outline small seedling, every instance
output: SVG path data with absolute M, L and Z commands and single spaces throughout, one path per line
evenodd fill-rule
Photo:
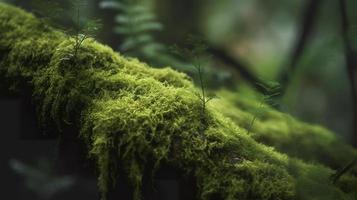
M 264 84 L 258 83 L 257 83 L 259 87 L 261 87 L 263 90 L 263 94 L 262 98 L 259 103 L 259 105 L 251 121 L 247 130 L 248 135 L 251 131 L 256 120 L 262 113 L 264 111 L 265 105 L 270 105 L 268 106 L 276 107 L 277 105 L 276 101 L 273 99 L 281 94 L 281 86 L 279 83 L 271 81 L 267 82 L 264 82 Z
M 97 33 L 101 26 L 101 24 L 99 20 L 94 20 L 82 19 L 81 17 L 81 13 L 82 7 L 87 5 L 81 0 L 76 0 L 78 1 L 74 1 L 72 5 L 72 9 L 73 9 L 75 14 L 73 18 L 74 28 L 73 30 L 68 31 L 70 36 L 74 41 L 73 47 L 71 52 L 68 52 L 64 58 L 61 60 L 71 60 L 78 57 L 78 53 L 81 47 L 85 40 L 91 37 L 95 37 L 96 33 Z
M 205 86 L 204 73 L 205 73 L 203 65 L 209 59 L 206 54 L 208 48 L 204 41 L 200 38 L 195 36 L 189 36 L 186 42 L 188 47 L 184 48 L 179 48 L 176 44 L 175 46 L 171 48 L 172 52 L 180 56 L 189 60 L 191 60 L 193 66 L 197 74 L 197 76 L 199 83 L 200 91 L 197 95 L 201 103 L 201 118 L 204 122 L 205 120 L 205 115 L 207 103 L 213 99 L 214 98 L 210 96 L 209 97 Z

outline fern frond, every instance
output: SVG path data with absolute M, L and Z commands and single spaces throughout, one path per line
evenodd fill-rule
M 100 8 L 105 9 L 111 9 L 118 12 L 114 19 L 116 25 L 114 28 L 114 33 L 119 34 L 123 40 L 118 49 L 125 55 L 139 58 L 151 64 L 163 66 L 169 65 L 178 67 L 182 64 L 178 60 L 168 53 L 169 52 L 165 45 L 155 39 L 154 35 L 155 33 L 163 30 L 163 25 L 157 21 L 157 17 L 153 11 L 141 1 L 135 1 L 121 0 L 111 1 L 105 0 L 100 3 Z
M 206 52 L 207 47 L 201 37 L 190 36 L 187 41 L 189 47 L 195 48 L 194 51 L 185 52 L 184 55 L 180 52 L 176 52 L 173 49 L 162 43 L 155 38 L 155 34 L 163 30 L 164 28 L 162 24 L 157 20 L 157 16 L 155 14 L 145 2 L 141 0 L 104 0 L 98 5 L 103 9 L 110 9 L 118 12 L 114 18 L 116 24 L 113 29 L 114 33 L 119 34 L 122 41 L 118 48 L 119 51 L 126 56 L 135 57 L 152 65 L 158 67 L 165 66 L 169 66 L 193 76 L 198 72 L 189 64 L 196 60 L 194 57 L 203 57 L 196 55 Z M 205 64 L 205 66 L 209 79 L 214 81 L 208 81 L 211 83 L 222 83 L 231 76 L 226 73 L 216 70 L 211 66 Z M 195 51 L 195 55 L 191 54 Z

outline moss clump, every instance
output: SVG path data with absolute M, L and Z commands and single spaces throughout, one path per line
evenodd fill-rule
M 92 40 L 86 40 L 80 48 L 77 57 L 70 59 L 64 59 L 67 51 L 73 49 L 74 41 L 63 34 L 44 25 L 33 16 L 21 10 L 4 4 L 0 4 L 0 46 L 2 59 L 0 65 L 1 82 L 18 92 L 30 87 L 44 131 L 50 131 L 54 124 L 62 134 L 69 127 L 77 129 L 80 137 L 88 145 L 88 155 L 95 160 L 98 168 L 98 184 L 104 200 L 119 174 L 134 186 L 134 199 L 140 199 L 144 173 L 154 173 L 163 163 L 174 166 L 188 174 L 193 174 L 197 183 L 198 199 L 250 199 L 273 200 L 312 199 L 352 199 L 353 192 L 345 189 L 356 182 L 355 177 L 351 176 L 342 183 L 347 186 L 336 187 L 327 180 L 333 171 L 320 165 L 310 165 L 277 152 L 272 148 L 257 142 L 241 128 L 220 113 L 216 104 L 209 104 L 202 124 L 201 102 L 195 94 L 196 89 L 186 75 L 168 69 L 154 69 L 136 60 L 123 57 L 109 48 Z
M 220 98 L 214 102 L 216 108 L 220 110 L 223 114 L 233 120 L 239 126 L 246 130 L 250 129 L 249 133 L 254 139 L 267 145 L 275 147 L 278 150 L 291 156 L 310 162 L 319 162 L 335 169 L 343 167 L 357 157 L 357 151 L 351 146 L 346 144 L 332 132 L 320 126 L 307 124 L 299 121 L 286 114 L 278 112 L 267 105 L 260 106 L 261 102 L 243 97 L 238 97 L 234 93 L 226 91 L 220 91 L 218 95 Z M 253 127 L 250 123 L 255 116 L 256 118 Z M 357 168 L 354 168 L 352 173 L 357 174 Z

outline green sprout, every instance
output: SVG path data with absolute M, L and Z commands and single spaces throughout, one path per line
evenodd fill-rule
M 208 102 L 212 100 L 214 98 L 211 96 L 209 96 L 205 85 L 205 81 L 204 76 L 205 72 L 204 67 L 204 63 L 207 63 L 209 58 L 206 53 L 208 48 L 205 42 L 200 38 L 196 36 L 189 36 L 186 42 L 187 47 L 183 48 L 180 48 L 176 45 L 171 48 L 172 52 L 192 62 L 192 65 L 196 72 L 199 85 L 200 91 L 197 95 L 201 103 L 201 119 L 206 123 L 205 117 L 206 109 Z
M 251 121 L 247 131 L 248 135 L 250 133 L 257 118 L 262 114 L 265 109 L 266 104 L 267 105 L 272 107 L 276 107 L 278 105 L 277 104 L 274 98 L 279 96 L 281 93 L 281 86 L 278 82 L 270 81 L 265 81 L 264 84 L 257 83 L 259 87 L 261 87 L 263 90 L 263 94 L 261 100 L 259 101 L 259 105 Z
M 71 52 L 68 52 L 66 57 L 65 57 L 61 60 L 70 60 L 78 57 L 78 53 L 81 47 L 85 40 L 89 38 L 94 37 L 100 29 L 101 25 L 100 20 L 94 20 L 84 19 L 83 20 L 81 12 L 82 8 L 83 7 L 87 5 L 81 0 L 77 0 L 72 3 L 72 8 L 74 12 L 74 16 L 72 18 L 74 25 L 74 29 L 68 31 L 70 36 L 74 41 L 73 47 Z

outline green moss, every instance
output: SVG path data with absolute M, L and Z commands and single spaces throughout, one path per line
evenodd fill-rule
M 321 165 L 311 165 L 277 152 L 273 148 L 259 143 L 246 133 L 243 125 L 234 123 L 228 118 L 221 114 L 219 104 L 213 102 L 208 105 L 204 120 L 206 124 L 202 124 L 201 102 L 196 96 L 197 90 L 186 75 L 169 69 L 154 69 L 134 59 L 128 59 L 114 52 L 108 47 L 91 40 L 86 40 L 80 48 L 78 56 L 71 59 L 64 59 L 73 46 L 74 41 L 60 32 L 53 30 L 22 10 L 0 3 L 0 47 L 2 51 L 0 69 L 1 82 L 15 89 L 15 93 L 30 87 L 44 131 L 50 131 L 54 124 L 60 132 L 70 127 L 77 129 L 80 137 L 88 145 L 88 155 L 95 160 L 98 170 L 98 185 L 104 199 L 119 175 L 128 180 L 134 189 L 134 199 L 140 199 L 144 171 L 154 173 L 163 163 L 177 167 L 185 173 L 195 175 L 198 190 L 197 199 L 255 199 L 268 200 L 317 199 L 352 199 L 353 191 L 344 189 L 356 183 L 356 179 L 352 176 L 338 188 L 327 181 L 333 171 Z M 248 123 L 250 115 L 242 111 L 247 118 L 241 121 Z M 277 126 L 279 122 L 271 121 L 271 126 Z
M 278 150 L 294 157 L 302 159 L 308 162 L 317 162 L 322 163 L 334 169 L 337 169 L 344 166 L 357 157 L 357 151 L 351 146 L 346 144 L 332 132 L 320 126 L 308 124 L 299 121 L 286 114 L 278 112 L 265 104 L 262 109 L 259 101 L 252 99 L 243 97 L 228 91 L 221 91 L 217 94 L 220 98 L 213 102 L 218 110 L 231 119 L 239 126 L 246 130 L 250 129 L 250 135 L 257 141 L 276 148 Z M 256 117 L 255 123 L 251 127 L 251 120 Z M 357 175 L 357 167 L 352 171 Z

